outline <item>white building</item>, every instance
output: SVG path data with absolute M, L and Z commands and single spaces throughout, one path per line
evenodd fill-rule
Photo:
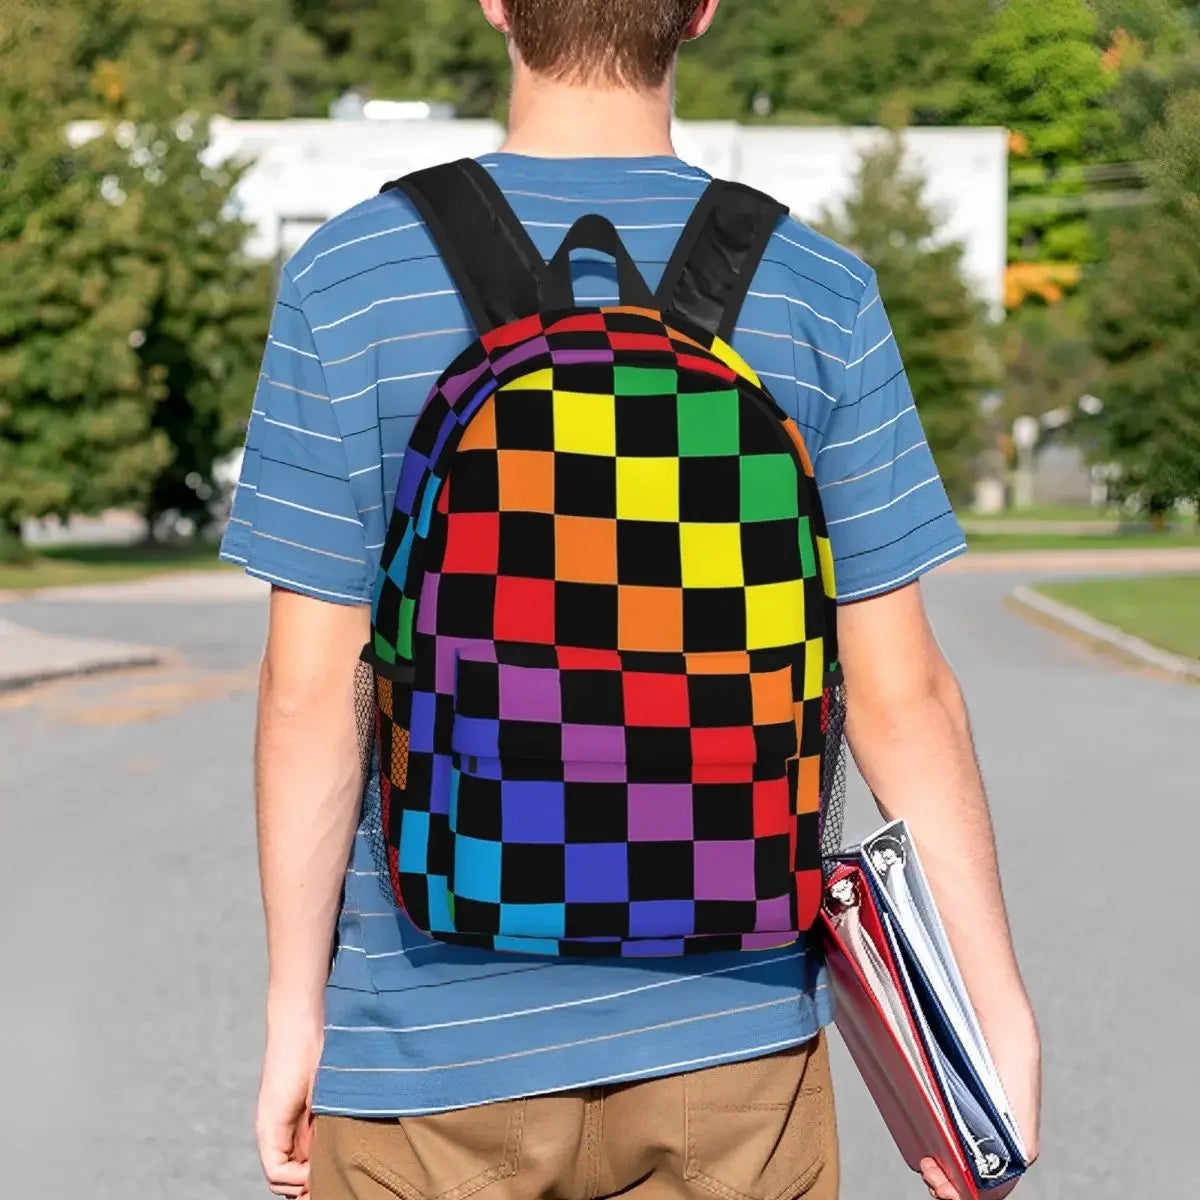
M 383 183 L 413 170 L 453 158 L 482 155 L 499 147 L 504 132 L 496 122 L 471 120 L 359 121 L 323 120 L 251 121 L 216 120 L 213 125 L 210 153 L 216 159 L 239 158 L 253 163 L 240 185 L 238 200 L 244 216 L 256 227 L 251 249 L 266 257 L 291 255 L 319 223 L 377 192 Z M 746 182 L 785 201 L 799 218 L 812 220 L 847 194 L 862 151 L 883 136 L 880 130 L 827 127 L 741 126 L 732 122 L 680 122 L 674 138 L 680 155 L 718 177 Z M 911 162 L 927 178 L 927 197 L 943 218 L 944 235 L 965 245 L 965 271 L 984 298 L 999 309 L 1003 299 L 1007 232 L 1007 133 L 999 128 L 917 128 L 902 135 Z

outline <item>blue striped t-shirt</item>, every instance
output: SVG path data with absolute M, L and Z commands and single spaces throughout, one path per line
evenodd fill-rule
M 809 1039 L 833 1015 L 821 963 L 803 943 L 782 950 L 658 960 L 588 961 L 549 960 L 448 947 L 422 937 L 383 895 L 366 835 L 359 833 L 349 867 L 326 1006 L 326 1042 L 314 1095 L 317 1112 L 372 1116 L 419 1114 L 583 1086 L 657 1076 L 765 1054 Z M 415 418 L 436 378 L 474 338 L 468 317 L 422 223 L 402 193 L 390 191 L 325 224 L 286 266 L 249 426 L 242 478 L 221 554 L 271 583 L 334 603 L 369 604 L 401 461 Z M 891 591 L 965 549 L 927 445 L 873 274 L 859 259 L 792 219 L 773 235 L 732 341 L 807 437 L 824 501 L 843 602 Z M 551 256 L 573 220 L 597 211 L 614 222 L 653 289 L 709 176 L 675 158 L 547 160 L 495 153 L 483 159 L 545 256 Z M 581 305 L 617 302 L 611 261 L 576 257 L 576 296 Z

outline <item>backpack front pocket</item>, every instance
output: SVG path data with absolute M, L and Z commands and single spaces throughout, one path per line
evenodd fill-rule
M 762 936 L 774 945 L 795 928 L 797 739 L 795 681 L 804 671 L 791 652 L 678 655 L 583 651 L 502 644 L 459 654 L 452 741 L 450 892 L 456 932 L 514 940 L 513 949 L 535 942 L 575 943 L 577 953 L 618 953 L 623 943 L 640 943 L 644 953 L 672 952 L 663 944 L 681 939 Z

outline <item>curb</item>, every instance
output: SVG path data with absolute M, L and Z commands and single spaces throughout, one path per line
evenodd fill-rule
M 1068 630 L 1109 646 L 1147 665 L 1152 666 L 1176 676 L 1200 682 L 1200 661 L 1173 654 L 1108 624 L 1099 621 L 1078 609 L 1047 597 L 1026 586 L 1020 586 L 1011 592 L 1010 597 L 1018 606 L 1030 610 Z
M 0 695 L 52 681 L 160 665 L 170 652 L 151 647 L 91 639 L 80 639 L 46 634 L 0 619 L 0 659 L 19 658 L 21 665 L 0 664 Z

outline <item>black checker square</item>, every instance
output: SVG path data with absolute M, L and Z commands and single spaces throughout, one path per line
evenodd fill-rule
M 747 631 L 745 593 L 742 588 L 693 588 L 684 591 L 684 645 L 693 653 L 727 651 L 746 647 Z
M 562 716 L 563 724 L 624 726 L 624 698 L 622 674 L 614 670 L 572 670 L 561 673 Z
M 618 457 L 645 457 L 676 458 L 679 452 L 678 401 L 674 393 L 668 395 L 618 396 L 615 403 L 616 433 L 616 450 Z
M 614 365 L 610 362 L 569 363 L 555 362 L 552 369 L 553 373 L 554 391 L 559 392 L 607 396 L 613 394 L 615 374 Z
M 455 701 L 454 696 L 440 693 L 435 696 L 434 735 L 433 745 L 436 751 L 448 753 L 452 743 L 452 736 L 455 717 Z M 413 754 L 410 757 L 410 786 L 412 786 L 414 760 L 427 757 L 430 761 L 430 771 L 434 770 L 431 755 Z
M 631 782 L 648 782 L 665 781 L 663 772 L 672 768 L 677 772 L 679 767 L 688 764 L 691 758 L 691 734 L 689 728 L 652 727 L 628 726 L 625 731 L 629 777 Z
M 428 812 L 432 791 L 434 755 L 411 752 L 409 756 L 407 785 L 403 797 L 403 808 Z M 399 822 L 394 820 L 390 823 L 395 840 L 393 844 L 399 846 Z
M 470 934 L 497 936 L 500 932 L 500 920 L 501 912 L 499 904 L 478 901 L 454 895 L 454 920 L 457 927 Z
M 752 682 L 748 674 L 726 675 L 712 675 L 699 674 L 688 677 L 689 716 L 694 728 L 728 728 L 752 725 L 754 721 Z
M 383 576 L 381 585 L 377 593 L 376 607 L 374 620 L 375 632 L 393 647 L 398 639 L 400 606 L 404 593 L 388 576 Z
M 607 649 L 616 646 L 619 620 L 619 594 L 617 585 L 557 582 L 555 586 L 555 639 L 558 645 L 586 649 Z
M 799 752 L 802 757 L 817 757 L 824 751 L 825 737 L 822 719 L 822 697 L 817 697 L 802 701 L 803 706 L 800 724 L 800 745 Z
M 506 718 L 499 722 L 498 744 L 501 758 L 520 762 L 520 777 L 527 779 L 562 779 L 563 743 L 562 725 L 557 723 L 528 721 Z
M 739 410 L 739 434 L 741 455 L 746 456 L 790 452 L 791 443 L 790 438 L 775 414 L 773 404 L 754 399 L 743 392 Z
M 468 449 L 455 452 L 447 484 L 450 512 L 493 512 L 499 507 L 499 480 L 498 457 L 492 449 Z
M 566 891 L 565 850 L 564 845 L 514 843 L 509 842 L 502 845 L 501 858 L 502 904 L 561 904 Z
M 560 452 L 555 455 L 555 509 L 559 515 L 613 518 L 616 512 L 616 458 L 607 456 Z
M 410 440 L 410 447 L 426 461 L 431 462 L 440 432 L 453 409 L 442 390 L 438 388 L 428 398 L 419 418 L 415 424 Z
M 565 835 L 567 844 L 623 844 L 628 839 L 628 809 L 626 788 L 621 784 L 581 782 L 569 782 L 564 785 L 565 813 Z
M 502 511 L 499 515 L 499 575 L 506 577 L 551 580 L 555 578 L 555 527 L 553 514 L 512 511 Z
M 448 814 L 431 814 L 429 821 L 429 836 L 427 850 L 426 870 L 430 876 L 440 876 L 448 879 L 452 877 L 453 863 L 453 839 L 449 826 Z
M 625 519 L 617 521 L 617 566 L 618 582 L 628 586 L 645 586 L 678 588 L 682 586 L 682 557 L 680 525 L 669 521 L 646 521 Z
M 409 873 L 401 873 L 399 877 L 400 897 L 407 915 L 418 928 L 429 929 L 429 906 L 428 897 L 429 877 L 423 874 Z
M 680 481 L 680 520 L 685 523 L 711 523 L 736 524 L 741 522 L 741 488 L 739 459 L 735 456 L 689 456 L 679 459 Z
M 480 778 L 467 774 L 460 774 L 459 780 L 455 834 L 487 841 L 500 841 L 502 836 L 502 817 L 501 794 L 499 781 Z
M 694 784 L 693 789 L 693 833 L 696 841 L 749 841 L 755 837 L 754 821 L 753 784 Z
M 442 575 L 439 582 L 437 600 L 437 627 L 439 635 L 458 638 L 489 638 L 493 635 L 496 589 L 496 577 L 491 575 L 455 575 Z
M 662 899 L 691 900 L 694 896 L 694 845 L 692 841 L 630 842 L 628 848 L 630 902 Z
M 740 529 L 741 551 L 746 585 L 751 586 L 785 582 L 802 578 L 803 573 L 799 542 L 800 531 L 798 522 L 792 519 L 743 523 Z
M 790 838 L 786 833 L 758 838 L 755 843 L 755 889 L 758 896 L 768 898 L 790 893 L 794 887 Z
M 629 907 L 622 903 L 595 903 L 573 902 L 566 905 L 566 924 L 565 933 L 568 938 L 629 938 Z
M 494 402 L 495 410 L 497 449 L 553 451 L 554 447 L 553 403 L 550 391 L 543 389 L 515 389 L 498 392 Z
M 458 661 L 455 684 L 455 710 L 459 716 L 488 720 L 497 718 L 500 710 L 499 672 L 494 664 L 465 658 Z
M 797 819 L 797 834 L 795 868 L 796 872 L 821 870 L 822 864 L 820 838 L 820 819 L 817 812 L 800 814 Z
M 696 902 L 695 911 L 696 933 L 708 935 L 721 934 L 739 934 L 754 929 L 757 918 L 757 907 L 755 901 L 701 900 Z

